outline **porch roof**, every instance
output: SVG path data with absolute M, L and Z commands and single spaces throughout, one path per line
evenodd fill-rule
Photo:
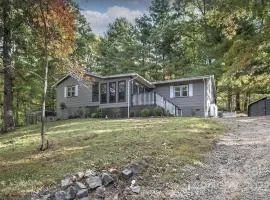
M 209 79 L 213 76 L 209 75 L 205 75 L 207 76 L 203 76 L 189 77 L 177 79 L 176 79 L 169 80 L 157 81 L 151 83 L 155 85 L 164 84 L 171 83 L 180 82 L 189 81 L 198 80 Z
M 155 87 L 151 82 L 147 80 L 143 77 L 136 73 L 128 73 L 124 74 L 117 74 L 113 75 L 103 76 L 103 79 L 117 78 L 126 77 L 130 77 L 135 80 L 137 80 L 145 85 L 150 88 L 154 88 Z

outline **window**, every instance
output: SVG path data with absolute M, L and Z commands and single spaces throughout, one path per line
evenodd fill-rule
M 134 95 L 138 94 L 138 83 L 134 82 L 133 83 L 133 93 Z
M 136 82 L 134 82 L 133 85 L 133 94 L 136 95 L 134 94 L 139 94 L 144 93 L 144 88 L 145 90 L 144 86 L 143 86 L 140 84 Z
M 94 83 L 92 87 L 92 102 L 98 102 L 99 100 L 99 83 Z
M 144 88 L 141 84 L 139 87 L 139 94 L 145 93 L 144 92 Z
M 119 81 L 118 84 L 118 102 L 125 102 L 126 100 L 126 81 Z
M 179 86 L 175 86 L 174 89 L 174 93 L 175 97 L 187 97 L 188 95 L 188 85 L 183 85 Z
M 76 86 L 68 86 L 67 89 L 67 97 L 75 97 L 75 94 Z
M 104 83 L 100 85 L 101 100 L 101 103 L 107 103 L 107 83 Z
M 116 101 L 116 82 L 110 82 L 109 85 L 109 102 L 111 103 L 115 103 Z

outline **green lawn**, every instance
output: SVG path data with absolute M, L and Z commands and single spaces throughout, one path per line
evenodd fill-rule
M 83 119 L 70 120 L 53 122 L 47 125 L 47 136 L 51 145 L 50 149 L 44 152 L 37 151 L 40 142 L 39 129 L 38 125 L 31 126 L 22 128 L 10 134 L 0 136 L 0 196 L 6 199 L 19 198 L 24 192 L 36 191 L 48 186 L 53 186 L 58 183 L 65 173 L 78 171 L 88 169 L 105 170 L 111 168 L 115 168 L 120 170 L 129 163 L 133 161 L 139 160 L 145 156 L 150 157 L 152 165 L 143 173 L 146 183 L 148 178 L 158 174 L 158 181 L 179 181 L 181 177 L 181 166 L 187 163 L 192 164 L 198 163 L 204 154 L 211 149 L 214 143 L 224 130 L 224 127 L 216 122 L 215 120 L 198 118 L 149 118 L 145 119 L 129 119 L 117 120 Z

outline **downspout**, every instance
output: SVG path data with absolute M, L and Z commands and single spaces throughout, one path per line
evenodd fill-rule
M 205 110 L 206 110 L 205 107 L 205 78 L 203 78 L 204 86 L 204 93 L 203 97 L 204 107 L 204 117 L 206 117 Z
M 128 118 L 130 118 L 130 80 L 128 80 Z

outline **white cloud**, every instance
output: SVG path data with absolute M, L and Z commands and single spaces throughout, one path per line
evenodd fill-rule
M 88 10 L 82 11 L 82 13 L 86 18 L 90 25 L 93 31 L 98 34 L 103 34 L 106 30 L 108 26 L 108 24 L 113 22 L 116 18 L 120 17 L 124 17 L 130 22 L 134 24 L 135 23 L 135 19 L 140 16 L 144 13 L 138 10 L 130 10 L 129 8 L 117 6 L 113 6 L 108 9 L 106 13 L 102 13 L 97 11 Z

